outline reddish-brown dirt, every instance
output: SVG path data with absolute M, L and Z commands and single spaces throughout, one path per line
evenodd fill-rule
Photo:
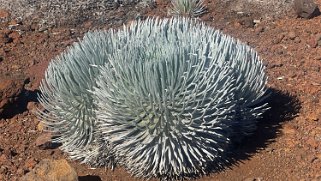
M 321 16 L 310 19 L 301 19 L 293 15 L 289 15 L 276 18 L 263 18 L 259 12 L 251 14 L 238 14 L 228 10 L 226 6 L 216 1 L 206 1 L 208 13 L 200 17 L 205 23 L 245 42 L 257 50 L 266 65 L 269 78 L 268 83 L 271 95 L 268 101 L 272 107 L 259 122 L 257 131 L 237 146 L 232 156 L 235 161 L 230 164 L 222 171 L 198 178 L 200 180 L 295 180 L 321 180 Z M 0 17 L 7 17 L 0 25 L 0 92 L 0 104 L 6 104 L 5 111 L 0 109 L 0 180 L 9 181 L 17 180 L 32 169 L 41 160 L 47 158 L 69 158 L 54 145 L 49 149 L 43 149 L 35 144 L 38 137 L 43 135 L 38 126 L 39 121 L 33 113 L 36 108 L 42 109 L 37 102 L 38 87 L 50 60 L 63 51 L 86 32 L 93 29 L 101 29 L 116 28 L 121 24 L 113 23 L 106 25 L 90 20 L 78 24 L 50 27 L 44 30 L 39 27 L 32 18 L 18 22 L 12 19 L 6 11 L 1 10 Z M 119 180 L 123 181 L 132 180 L 140 180 L 130 176 L 123 168 L 117 168 L 113 171 L 105 168 L 92 169 L 75 161 L 69 161 L 77 171 L 80 180 Z M 142 10 L 141 16 L 166 16 L 166 10 L 169 4 L 158 1 L 156 8 Z M 127 11 L 126 7 L 119 7 L 113 14 L 115 19 L 122 18 Z M 126 23 L 134 19 L 127 16 L 122 22 Z M 321 0 L 316 3 L 321 7 Z

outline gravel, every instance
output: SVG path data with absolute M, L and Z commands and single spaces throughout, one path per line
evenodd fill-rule
M 293 6 L 294 0 L 222 0 L 230 4 L 230 9 L 231 9 L 237 12 L 240 12 L 248 14 L 258 13 L 258 12 L 266 17 L 278 17 L 283 16 L 289 14 L 293 10 Z
M 33 19 L 38 18 L 42 23 L 51 24 L 62 24 L 67 23 L 71 21 L 75 23 L 84 21 L 90 19 L 102 20 L 110 16 L 109 12 L 119 7 L 130 6 L 136 8 L 143 6 L 146 7 L 153 4 L 155 0 L 48 0 L 44 1 L 34 0 L 0 0 L 1 8 L 8 10 L 13 18 L 18 18 L 27 19 L 32 17 Z

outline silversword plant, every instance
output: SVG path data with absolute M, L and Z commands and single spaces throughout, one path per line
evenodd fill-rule
M 59 136 L 55 140 L 63 143 L 62 149 L 67 152 L 74 158 L 95 166 L 112 165 L 116 162 L 124 166 L 134 175 L 139 177 L 180 178 L 204 174 L 213 168 L 224 166 L 229 159 L 227 153 L 234 141 L 238 141 L 243 137 L 252 133 L 255 129 L 256 122 L 269 107 L 264 101 L 266 93 L 266 80 L 265 67 L 255 51 L 248 46 L 202 23 L 186 18 L 174 18 L 168 19 L 148 18 L 147 20 L 134 22 L 118 30 L 88 32 L 85 38 L 53 61 L 49 66 L 40 88 L 42 92 L 40 100 L 47 111 L 39 113 L 49 128 Z
M 200 16 L 206 12 L 206 7 L 204 4 L 204 0 L 171 0 L 172 6 L 169 10 L 168 14 L 183 16 L 193 17 L 197 17 Z

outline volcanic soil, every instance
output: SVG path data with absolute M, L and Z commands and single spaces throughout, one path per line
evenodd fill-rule
M 199 18 L 205 23 L 250 45 L 257 51 L 265 64 L 268 77 L 268 85 L 271 95 L 268 100 L 271 108 L 258 123 L 258 129 L 253 135 L 246 138 L 241 144 L 236 146 L 235 152 L 231 156 L 236 160 L 221 171 L 197 178 L 197 180 L 244 180 L 248 181 L 271 180 L 321 180 L 321 15 L 310 19 L 298 18 L 295 12 L 274 16 L 273 13 L 267 14 L 254 6 L 251 13 L 237 11 L 231 8 L 231 4 L 215 0 L 205 2 L 208 12 Z M 46 158 L 54 159 L 65 158 L 76 170 L 80 180 L 100 180 L 107 181 L 116 180 L 120 181 L 141 180 L 131 176 L 120 166 L 113 171 L 106 168 L 99 168 L 93 169 L 76 161 L 69 160 L 67 155 L 59 150 L 59 145 L 52 144 L 46 140 L 47 136 L 38 120 L 34 114 L 34 109 L 42 109 L 37 101 L 38 89 L 40 82 L 51 59 L 58 55 L 75 42 L 79 41 L 88 30 L 117 28 L 132 21 L 136 18 L 145 18 L 149 16 L 168 17 L 167 8 L 171 5 L 166 1 L 156 1 L 155 5 L 137 9 L 133 6 L 120 6 L 110 10 L 109 14 L 103 22 L 88 17 L 76 22 L 68 22 L 45 26 L 40 23 L 42 17 L 36 14 L 22 19 L 16 18 L 10 10 L 2 9 L 0 13 L 1 22 L 0 27 L 0 180 L 9 181 L 15 181 L 32 170 L 38 162 Z M 320 8 L 321 0 L 316 1 Z

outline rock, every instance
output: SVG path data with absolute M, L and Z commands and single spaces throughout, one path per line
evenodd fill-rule
M 51 142 L 52 134 L 48 132 L 46 133 L 41 134 L 37 139 L 36 138 L 35 145 L 41 149 L 49 149 L 51 148 L 53 143 Z
M 255 24 L 252 18 L 250 17 L 244 17 L 240 19 L 239 22 L 240 24 L 247 28 L 253 28 Z
M 294 42 L 295 43 L 300 43 L 301 41 L 299 37 L 295 37 Z
M 260 33 L 264 32 L 264 28 L 260 26 L 260 27 L 255 28 L 255 32 L 256 34 L 260 34 Z
M 320 11 L 316 3 L 312 0 L 294 0 L 294 9 L 298 17 L 309 19 L 314 17 L 320 15 Z
M 37 130 L 42 132 L 43 131 L 48 131 L 48 129 L 46 125 L 42 122 L 38 120 L 36 120 L 38 124 L 37 125 Z
M 39 148 L 44 150 L 47 149 L 54 149 L 59 147 L 60 145 L 61 147 L 61 143 L 52 142 L 51 140 L 53 136 L 50 132 L 46 132 L 42 134 L 36 139 L 35 143 L 34 141 L 35 146 L 39 147 Z
M 37 108 L 37 103 L 35 102 L 28 102 L 27 107 L 27 108 L 30 112 L 34 112 Z
M 16 75 L 10 74 L 12 75 L 0 75 L 0 117 L 6 118 L 12 116 L 13 112 L 15 112 L 11 110 L 17 110 L 19 105 L 15 105 L 15 101 L 17 101 L 20 95 L 23 91 L 24 89 L 25 79 L 23 75 Z
M 21 181 L 45 181 L 43 180 L 50 181 L 78 181 L 78 177 L 76 172 L 74 168 L 71 167 L 65 159 L 55 160 L 45 159 L 40 162 L 40 163 L 36 165 L 34 169 L 21 178 Z
M 297 37 L 295 32 L 292 31 L 288 33 L 288 35 L 289 39 L 293 40 Z

